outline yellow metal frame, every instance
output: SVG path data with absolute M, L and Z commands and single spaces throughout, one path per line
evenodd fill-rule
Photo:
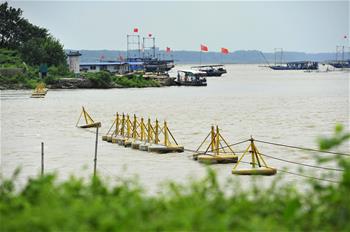
M 258 167 L 263 167 L 270 168 L 265 161 L 258 150 L 255 144 L 254 143 L 254 139 L 252 138 L 250 139 L 250 143 L 249 145 L 245 151 L 241 156 L 238 161 L 233 168 L 234 171 L 238 166 L 242 160 L 244 156 L 248 153 L 251 153 L 251 164 L 253 168 L 256 168 L 256 165 L 260 166 Z M 263 165 L 262 166 L 260 161 L 262 161 Z
M 218 126 L 216 126 L 216 128 L 213 126 L 211 126 L 211 130 L 209 133 L 199 146 L 196 151 L 196 154 L 193 155 L 197 156 L 200 155 L 200 150 L 204 144 L 208 139 L 210 136 L 210 141 L 208 146 L 203 154 L 218 156 L 222 154 L 226 154 L 229 153 L 235 155 L 235 153 L 232 148 L 232 146 L 230 146 L 221 134 Z M 225 147 L 223 146 L 221 140 L 225 144 L 229 151 L 230 152 L 226 152 Z M 209 149 L 212 154 L 208 154 Z
M 85 106 L 82 106 L 82 110 L 80 115 L 76 124 L 77 127 L 79 123 L 82 116 L 84 116 L 85 121 L 86 125 L 93 124 L 94 122 L 94 121 L 91 117 L 87 112 L 84 107 Z

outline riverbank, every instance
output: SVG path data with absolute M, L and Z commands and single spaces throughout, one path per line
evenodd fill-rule
M 0 83 L 0 90 L 9 90 L 32 89 L 40 82 L 44 82 L 49 89 L 100 89 L 123 88 L 136 88 L 159 87 L 172 86 L 176 84 L 173 79 L 166 76 L 148 76 L 144 77 L 141 75 L 119 76 L 114 76 L 112 75 L 108 77 L 96 74 L 89 74 L 84 77 L 76 78 L 67 77 L 59 78 L 53 78 L 49 77 L 41 79 L 42 78 L 27 78 L 23 76 L 19 76 L 5 77 L 1 76 Z

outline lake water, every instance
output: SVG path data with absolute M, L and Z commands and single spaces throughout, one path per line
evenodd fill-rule
M 72 174 L 84 177 L 92 175 L 95 135 L 75 126 L 83 104 L 94 119 L 102 122 L 101 132 L 105 133 L 113 122 L 116 111 L 168 121 L 169 127 L 179 143 L 190 149 L 195 149 L 209 132 L 211 125 L 219 125 L 223 135 L 230 144 L 246 139 L 252 136 L 257 139 L 286 144 L 317 148 L 316 138 L 321 135 L 331 135 L 336 122 L 342 123 L 349 129 L 349 72 L 337 72 L 274 71 L 255 65 L 227 65 L 228 74 L 218 78 L 208 78 L 208 87 L 175 87 L 132 89 L 87 90 L 50 90 L 44 99 L 35 99 L 29 98 L 31 91 L 1 91 L 1 167 L 3 176 L 10 176 L 16 167 L 21 166 L 19 181 L 24 182 L 28 177 L 38 174 L 40 170 L 40 142 L 45 142 L 45 172 L 59 172 L 60 178 L 66 178 Z M 99 139 L 98 154 L 98 171 L 104 176 L 111 178 L 136 176 L 149 192 L 156 192 L 159 188 L 159 184 L 169 180 L 183 183 L 189 180 L 203 177 L 206 172 L 206 166 L 191 160 L 191 152 L 168 154 L 158 154 L 139 151 L 104 142 Z M 261 144 L 256 144 L 262 153 L 294 161 L 311 164 L 315 163 L 315 154 Z M 233 164 L 221 164 L 212 166 L 217 172 L 220 180 L 237 179 L 244 184 L 249 183 L 251 177 L 230 175 Z M 298 166 L 271 159 L 265 158 L 268 164 L 279 169 L 286 168 L 291 171 L 298 171 Z M 282 177 L 286 181 L 304 180 L 296 176 L 286 174 Z M 271 177 L 257 177 L 261 183 L 267 183 L 281 174 Z M 315 169 L 306 169 L 309 175 L 318 176 L 322 174 Z M 349 154 L 349 144 L 343 146 L 338 149 Z M 238 150 L 245 149 L 248 143 L 234 148 Z

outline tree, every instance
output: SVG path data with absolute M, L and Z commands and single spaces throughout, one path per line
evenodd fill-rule
M 47 29 L 36 26 L 28 22 L 28 20 L 22 17 L 22 10 L 13 8 L 14 7 L 9 7 L 7 2 L 5 2 L 0 5 L 0 47 L 2 48 L 17 49 L 22 43 L 26 42 L 32 38 L 45 38 L 49 35 Z
M 59 41 L 51 36 L 46 37 L 48 38 L 34 38 L 29 40 L 21 45 L 19 49 L 20 50 L 21 58 L 27 63 L 31 65 L 39 65 L 43 63 L 47 64 L 49 66 L 55 66 L 64 65 L 66 62 L 66 55 L 63 49 L 63 47 L 59 42 Z

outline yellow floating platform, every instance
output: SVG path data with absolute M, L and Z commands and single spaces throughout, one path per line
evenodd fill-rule
M 112 142 L 113 138 L 112 135 L 108 135 L 107 137 L 106 135 L 106 141 L 108 142 Z
M 133 141 L 131 144 L 131 148 L 134 149 L 139 149 L 139 148 L 142 143 L 141 141 Z M 148 148 L 147 149 L 148 151 Z
M 147 147 L 149 152 L 164 153 L 181 152 L 183 152 L 185 147 L 176 145 L 169 146 L 159 145 L 154 144 Z
M 46 95 L 46 93 L 32 93 L 31 98 L 44 98 Z
M 92 128 L 101 127 L 101 123 L 99 122 L 95 122 L 97 123 L 85 124 L 87 125 L 78 126 L 81 128 Z
M 134 139 L 126 139 L 125 141 L 124 139 L 124 144 L 122 144 L 126 147 L 131 147 L 133 140 Z
M 116 139 L 116 143 L 120 145 L 124 146 L 125 142 L 127 139 L 128 138 L 121 137 L 117 137 Z
M 232 172 L 232 174 L 241 175 L 267 175 L 267 176 L 271 175 L 275 175 L 277 173 L 277 169 L 268 167 L 259 167 L 261 168 L 244 169 L 237 170 L 233 169 Z
M 238 159 L 237 155 L 233 154 L 221 154 L 219 155 L 200 155 L 196 156 L 196 159 L 200 162 L 201 162 L 209 164 L 222 163 L 235 163 L 239 160 Z
M 148 151 L 148 147 L 152 145 L 149 143 L 141 143 L 139 146 L 139 150 L 144 151 Z

